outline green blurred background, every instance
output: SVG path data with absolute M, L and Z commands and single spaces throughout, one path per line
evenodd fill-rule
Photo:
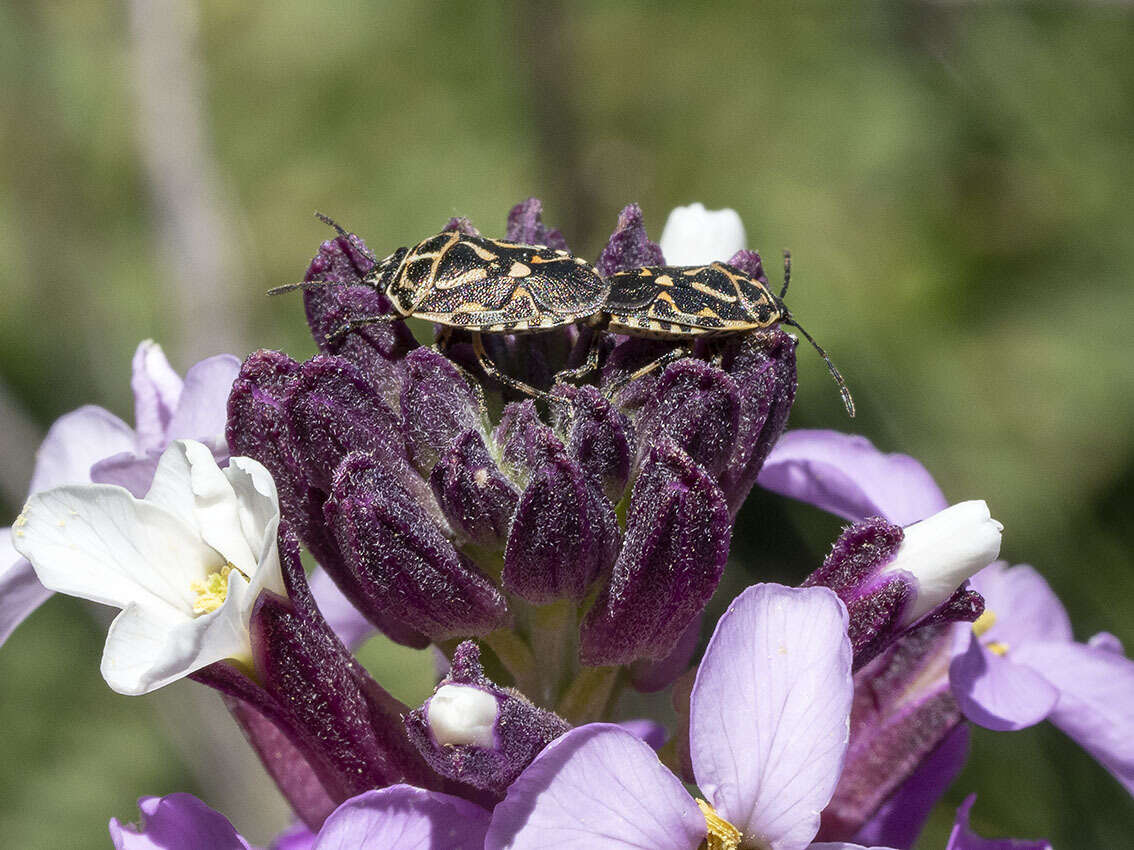
M 697 200 L 741 213 L 753 248 L 794 250 L 793 310 L 832 354 L 854 389 L 860 418 L 848 423 L 819 357 L 800 349 L 800 392 L 791 425 L 854 430 L 924 461 L 952 501 L 984 497 L 1005 526 L 1004 556 L 1037 565 L 1069 607 L 1080 639 L 1106 628 L 1134 646 L 1134 466 L 1132 333 L 1134 300 L 1134 13 L 1123 4 L 1025 5 L 962 3 L 805 4 L 532 2 L 440 4 L 374 3 L 11 0 L 0 9 L 0 523 L 13 518 L 25 494 L 35 444 L 54 417 L 87 402 L 101 404 L 130 421 L 129 359 L 140 338 L 158 338 L 180 371 L 205 354 L 275 346 L 302 358 L 313 352 L 296 298 L 265 299 L 269 286 L 298 279 L 327 230 L 310 216 L 320 208 L 359 231 L 379 253 L 421 239 L 458 213 L 497 235 L 510 205 L 534 193 L 578 254 L 595 256 L 625 202 L 639 201 L 655 239 L 671 207 Z M 145 699 L 113 695 L 97 675 L 104 626 L 81 604 L 57 598 L 26 623 L 0 652 L 0 844 L 18 848 L 107 847 L 106 817 L 135 818 L 135 796 L 190 789 L 223 811 L 251 837 L 263 841 L 287 816 L 211 694 L 186 683 Z M 988 835 L 1050 836 L 1060 848 L 1129 847 L 1134 806 L 1109 775 L 1045 724 L 1016 734 L 976 733 L 973 758 L 918 847 L 941 848 L 954 805 L 976 790 L 976 824 Z M 740 516 L 733 545 L 734 582 L 804 576 L 822 557 L 841 523 L 809 508 L 755 494 Z M 397 695 L 417 702 L 429 689 L 428 658 L 372 643 L 365 660 Z

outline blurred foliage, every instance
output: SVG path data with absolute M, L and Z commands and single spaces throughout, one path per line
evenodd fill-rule
M 227 223 L 246 273 L 231 283 L 236 353 L 277 346 L 300 358 L 314 351 L 295 300 L 261 295 L 271 285 L 297 279 L 327 231 L 309 213 L 322 209 L 362 233 L 378 253 L 418 240 L 458 213 L 496 234 L 511 203 L 535 193 L 579 254 L 595 255 L 625 202 L 639 201 L 656 236 L 670 207 L 695 200 L 740 211 L 754 247 L 795 252 L 792 309 L 831 353 L 853 386 L 861 418 L 848 423 L 819 358 L 800 349 L 800 394 L 792 425 L 852 429 L 925 462 L 952 501 L 983 496 L 1006 527 L 1004 555 L 1041 568 L 1070 609 L 1080 639 L 1106 628 L 1133 645 L 1134 369 L 1131 364 L 1134 263 L 1134 13 L 1117 5 L 904 4 L 575 3 L 200 3 L 195 57 L 204 93 L 205 136 L 236 217 Z M 178 309 L 138 123 L 128 6 L 80 0 L 0 5 L 0 379 L 41 427 L 82 403 L 99 403 L 130 419 L 129 358 L 139 338 L 159 338 L 182 370 L 196 351 Z M 77 603 L 54 601 L 22 628 L 0 654 L 2 753 L 0 832 L 10 846 L 103 847 L 107 816 L 133 817 L 133 797 L 185 788 L 202 794 L 244 827 L 242 813 L 209 796 L 163 739 L 151 700 L 110 695 L 96 675 L 101 634 Z M 954 804 L 977 791 L 976 823 L 988 834 L 1048 835 L 1061 847 L 1123 847 L 1134 830 L 1134 807 L 1112 778 L 1047 726 L 1010 735 L 976 734 L 972 763 L 936 815 L 922 847 L 940 848 Z M 840 524 L 815 510 L 757 495 L 742 512 L 733 547 L 739 576 L 796 579 L 818 562 Z M 371 649 L 367 657 L 395 692 L 417 699 L 428 684 L 429 657 Z

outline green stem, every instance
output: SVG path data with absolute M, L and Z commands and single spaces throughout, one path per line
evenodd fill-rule
M 607 707 L 615 690 L 621 668 L 614 666 L 608 667 L 591 667 L 583 668 L 560 701 L 556 711 L 572 724 L 578 725 L 603 719 Z
M 516 687 L 526 694 L 535 690 L 540 678 L 537 669 L 535 658 L 528 644 L 513 631 L 509 629 L 497 629 L 482 639 L 493 651 L 514 679 Z

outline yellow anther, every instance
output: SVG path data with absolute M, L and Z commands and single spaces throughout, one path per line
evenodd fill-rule
M 231 564 L 227 564 L 218 572 L 209 574 L 204 582 L 192 582 L 189 587 L 199 596 L 193 606 L 193 613 L 198 614 L 204 614 L 213 612 L 222 606 L 227 596 L 228 577 L 234 568 Z
M 996 641 L 988 643 L 987 647 L 990 651 L 998 655 L 1002 656 L 1006 655 L 1009 650 L 1009 646 L 1007 643 Z
M 975 636 L 979 638 L 995 625 L 996 621 L 996 616 L 992 610 L 986 608 L 977 620 L 973 622 L 972 629 Z
M 713 807 L 705 800 L 698 798 L 697 803 L 705 817 L 707 828 L 707 834 L 705 842 L 701 845 L 704 850 L 739 850 L 742 834 L 736 827 L 718 815 Z

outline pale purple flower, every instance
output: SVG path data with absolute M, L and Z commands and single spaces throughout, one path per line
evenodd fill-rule
M 809 845 L 819 826 L 819 814 L 838 781 L 846 744 L 852 686 L 846 610 L 834 593 L 824 588 L 795 589 L 767 584 L 746 589 L 721 618 L 697 675 L 691 698 L 690 747 L 694 773 L 709 806 L 743 835 L 741 847 L 802 848 Z M 706 814 L 646 744 L 619 726 L 593 724 L 576 728 L 548 746 L 511 787 L 505 800 L 496 807 L 485 848 L 638 848 L 695 850 L 706 837 Z
M 219 463 L 229 456 L 224 438 L 225 408 L 228 393 L 241 362 L 229 354 L 205 359 L 189 369 L 183 381 L 170 366 L 160 346 L 151 340 L 141 342 L 134 356 L 131 383 L 135 399 L 135 430 L 105 409 L 87 405 L 63 416 L 53 424 L 39 449 L 28 494 L 63 485 L 95 482 L 120 484 L 139 497 L 147 490 L 162 450 L 177 438 L 196 438 L 209 446 Z M 30 564 L 15 551 L 8 527 L 0 530 L 0 644 L 51 594 L 36 578 Z
M 377 791 L 367 791 L 342 803 L 326 820 L 317 835 L 301 829 L 290 830 L 272 845 L 275 850 L 482 850 L 490 812 L 463 799 L 406 785 L 396 785 Z M 110 821 L 110 834 L 117 850 L 254 850 L 225 817 L 191 795 L 178 792 L 161 798 L 151 797 L 138 800 L 142 815 L 141 825 L 122 825 L 116 818 Z
M 953 693 L 970 721 L 995 730 L 1021 729 L 1048 718 L 1088 751 L 1134 794 L 1134 717 L 1128 709 L 1134 702 L 1134 665 L 1111 634 L 1098 634 L 1085 643 L 1074 642 L 1067 612 L 1034 568 L 996 563 L 977 573 L 970 583 L 986 600 L 986 614 L 972 626 L 956 625 L 956 650 L 948 673 Z M 801 430 L 785 433 L 772 451 L 757 481 L 768 490 L 806 501 L 852 521 L 879 514 L 897 523 L 913 523 L 945 507 L 947 502 L 931 476 L 917 461 L 906 455 L 881 453 L 863 437 L 828 431 Z

